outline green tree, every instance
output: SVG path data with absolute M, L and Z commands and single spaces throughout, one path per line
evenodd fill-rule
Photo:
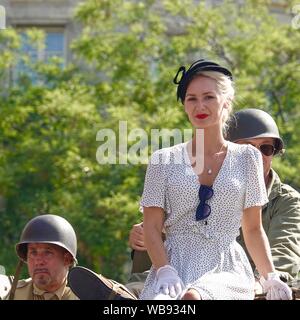
M 77 17 L 85 27 L 82 35 L 78 41 L 74 43 L 74 49 L 85 61 L 89 62 L 98 78 L 97 93 L 109 120 L 128 119 L 135 126 L 141 124 L 143 128 L 164 127 L 182 127 L 186 125 L 184 114 L 179 110 L 174 99 L 174 88 L 170 82 L 180 64 L 187 64 L 197 58 L 204 57 L 218 60 L 228 65 L 234 73 L 237 92 L 236 108 L 259 107 L 270 113 L 276 119 L 289 151 L 283 161 L 275 161 L 275 166 L 286 181 L 299 188 L 299 177 L 295 174 L 299 168 L 299 145 L 296 141 L 299 115 L 299 41 L 300 31 L 292 28 L 292 9 L 297 1 L 285 1 L 282 7 L 291 21 L 279 22 L 275 14 L 271 14 L 271 1 L 249 0 L 240 4 L 235 1 L 223 1 L 220 5 L 210 6 L 201 1 L 147 1 L 139 2 L 115 0 L 116 1 L 88 1 L 79 8 Z

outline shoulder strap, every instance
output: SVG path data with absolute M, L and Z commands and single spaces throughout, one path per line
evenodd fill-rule
M 16 270 L 13 280 L 11 290 L 9 296 L 9 300 L 13 300 L 14 298 L 17 285 L 21 270 L 24 263 L 22 260 L 19 260 Z

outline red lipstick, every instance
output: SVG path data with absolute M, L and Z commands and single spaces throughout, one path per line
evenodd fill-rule
M 197 113 L 196 118 L 200 119 L 204 119 L 208 117 L 208 115 L 206 114 L 198 114 Z

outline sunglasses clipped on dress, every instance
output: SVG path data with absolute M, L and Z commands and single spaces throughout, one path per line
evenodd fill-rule
M 201 185 L 199 189 L 199 196 L 200 202 L 196 210 L 196 220 L 199 221 L 205 219 L 209 216 L 211 212 L 211 207 L 205 202 L 208 200 L 213 196 L 213 189 L 210 187 L 205 185 Z

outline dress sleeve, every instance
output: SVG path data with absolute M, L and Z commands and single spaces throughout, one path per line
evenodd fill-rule
M 142 207 L 159 207 L 165 210 L 166 204 L 166 177 L 167 179 L 166 170 L 167 164 L 164 163 L 163 158 L 163 153 L 159 150 L 154 152 L 151 157 L 147 168 L 144 185 L 144 189 L 140 203 L 140 209 L 142 212 Z
M 254 147 L 248 145 L 247 152 L 246 164 L 247 170 L 247 178 L 245 198 L 244 209 L 256 206 L 262 206 L 268 202 L 268 200 L 266 188 L 264 178 L 263 164 L 262 157 L 259 151 Z

